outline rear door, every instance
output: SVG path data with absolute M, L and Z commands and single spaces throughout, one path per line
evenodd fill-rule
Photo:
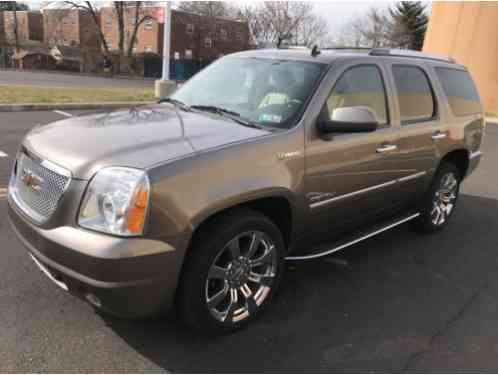
M 395 109 L 396 113 L 395 117 L 400 129 L 396 162 L 401 171 L 400 180 L 400 198 L 407 203 L 415 200 L 424 192 L 432 174 L 436 168 L 437 156 L 436 144 L 447 136 L 440 127 L 441 117 L 434 89 L 426 68 L 423 62 L 410 61 L 386 58 L 385 62 L 390 72 L 390 79 L 394 100 L 396 104 Z

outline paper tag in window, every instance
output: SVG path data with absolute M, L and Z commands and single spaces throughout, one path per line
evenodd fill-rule
M 264 113 L 260 115 L 259 120 L 259 121 L 263 122 L 267 122 L 280 123 L 282 120 L 282 116 L 273 114 L 266 114 Z

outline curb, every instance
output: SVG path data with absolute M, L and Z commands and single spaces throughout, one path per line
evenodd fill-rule
M 1 68 L 0 66 L 0 71 L 10 71 L 22 73 L 31 73 L 35 74 L 39 73 L 46 74 L 51 74 L 82 77 L 89 77 L 120 80 L 126 80 L 137 81 L 152 82 L 156 80 L 160 79 L 160 77 L 146 77 L 125 75 L 117 74 L 112 76 L 96 73 L 74 72 L 69 71 L 55 70 L 31 69 L 26 69 L 26 70 L 14 68 Z
M 71 110 L 110 109 L 132 107 L 143 105 L 153 104 L 157 102 L 105 102 L 101 103 L 40 103 L 6 104 L 0 104 L 0 112 L 10 112 L 33 111 L 67 110 Z

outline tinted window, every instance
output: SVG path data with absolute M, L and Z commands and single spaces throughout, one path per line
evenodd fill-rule
M 430 84 L 426 75 L 420 68 L 412 66 L 393 66 L 392 70 L 397 90 L 400 109 L 400 114 L 402 123 L 417 121 L 422 121 L 430 119 L 435 116 L 435 103 Z
M 367 106 L 375 112 L 380 125 L 386 125 L 388 122 L 386 98 L 385 90 L 380 72 L 378 68 L 374 66 L 357 66 L 348 70 L 340 77 L 327 101 L 328 115 L 331 119 L 333 112 L 336 108 L 358 106 Z
M 457 116 L 462 116 L 481 112 L 481 107 L 478 94 L 474 84 L 468 72 L 449 68 L 436 68 L 436 72 L 450 105 L 452 112 Z

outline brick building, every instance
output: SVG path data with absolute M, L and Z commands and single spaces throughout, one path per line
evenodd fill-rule
M 158 15 L 162 10 L 162 7 L 140 7 L 139 20 L 147 16 L 152 17 L 141 23 L 138 29 L 135 45 L 132 52 L 138 54 L 145 53 L 154 53 L 158 54 L 162 53 L 162 42 L 163 28 L 164 24 L 160 22 Z M 119 48 L 119 29 L 118 20 L 114 7 L 106 7 L 100 9 L 101 25 L 108 48 L 112 51 L 117 51 Z M 129 44 L 131 42 L 132 34 L 135 28 L 135 22 L 136 16 L 135 11 L 135 7 L 124 8 L 124 24 L 125 36 L 124 47 L 127 52 Z
M 19 11 L 15 12 L 11 11 L 0 12 L 0 17 L 2 20 L 4 39 L 7 44 L 14 45 L 16 40 L 15 35 L 15 19 L 17 19 L 17 33 L 18 43 L 21 44 L 31 41 L 43 41 L 43 36 L 44 32 L 43 27 L 43 20 L 41 12 L 29 11 Z
M 181 11 L 172 10 L 171 57 L 177 59 L 213 59 L 226 54 L 243 50 L 249 49 L 249 29 L 247 23 L 226 19 L 206 17 Z M 133 51 L 137 54 L 149 53 L 162 54 L 164 25 L 162 18 L 158 16 L 162 9 L 161 7 L 143 7 L 141 17 L 148 15 L 154 18 L 143 22 L 138 29 L 136 44 Z M 117 50 L 119 41 L 119 30 L 117 18 L 113 7 L 101 8 L 101 23 L 105 38 L 110 50 Z M 125 50 L 127 50 L 134 27 L 135 17 L 135 8 L 125 9 Z
M 65 46 L 91 48 L 96 49 L 100 49 L 100 40 L 92 15 L 82 9 L 45 9 L 43 12 L 44 38 L 44 43 L 50 46 L 61 45 Z
M 215 18 L 174 10 L 172 13 L 172 38 L 171 45 L 172 57 L 179 59 L 213 59 L 223 55 L 248 49 L 250 48 L 249 41 L 250 41 L 249 28 L 247 23 L 229 19 Z

